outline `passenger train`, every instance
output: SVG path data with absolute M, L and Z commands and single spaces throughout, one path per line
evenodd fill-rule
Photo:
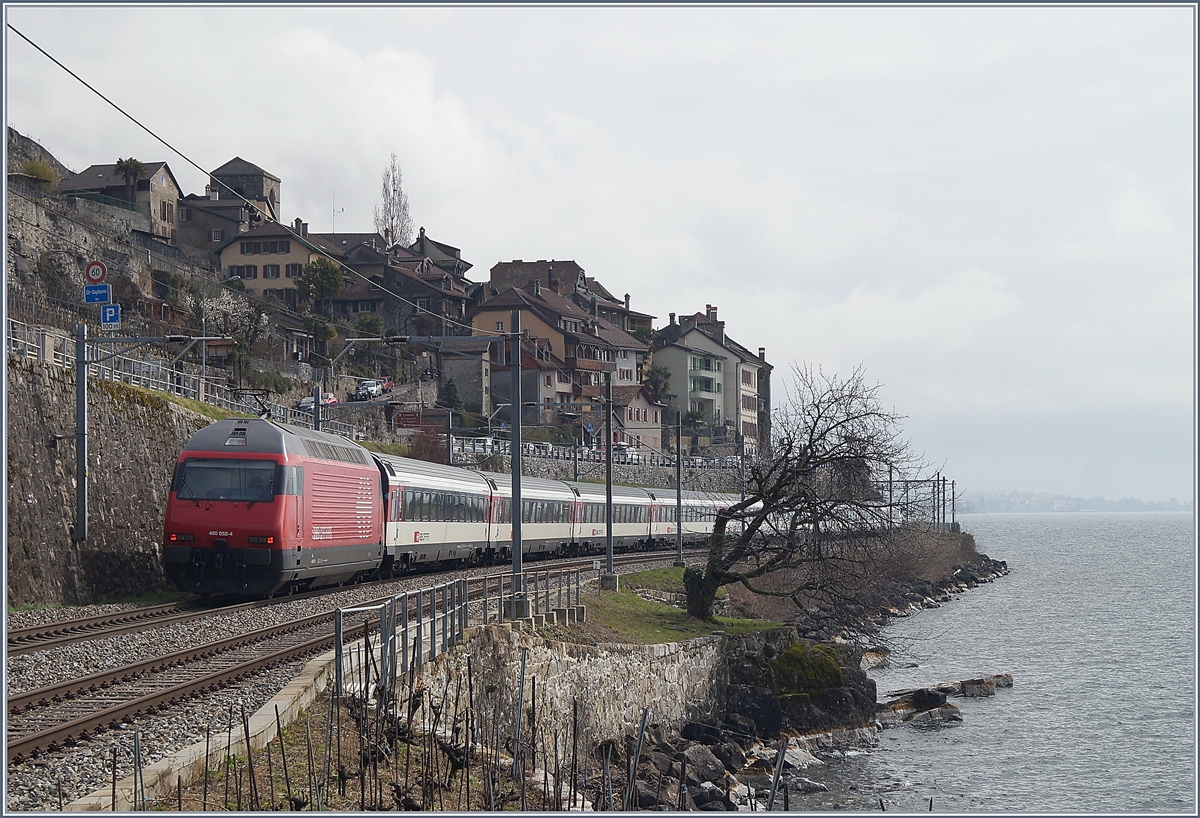
M 508 561 L 512 556 L 512 477 L 379 454 L 335 435 L 260 419 L 233 419 L 215 422 L 192 436 L 176 463 L 165 518 L 162 564 L 169 579 L 184 592 L 261 597 L 395 574 L 419 565 L 443 562 L 469 564 Z M 606 497 L 603 485 L 523 478 L 521 484 L 522 555 L 577 555 L 603 553 L 606 546 Z M 675 547 L 677 526 L 682 526 L 684 543 L 703 541 L 711 534 L 718 509 L 738 501 L 737 496 L 683 491 L 683 521 L 678 524 L 676 491 L 612 486 L 614 552 Z

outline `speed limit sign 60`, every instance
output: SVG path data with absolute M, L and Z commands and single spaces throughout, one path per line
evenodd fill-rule
M 101 283 L 105 280 L 107 272 L 106 266 L 103 262 L 97 261 L 90 261 L 85 268 L 85 277 L 90 283 L 97 284 Z

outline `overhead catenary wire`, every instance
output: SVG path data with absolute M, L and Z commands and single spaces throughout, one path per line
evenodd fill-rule
M 11 24 L 6 22 L 7 27 L 36 50 L 176 155 L 225 189 L 248 206 L 256 207 L 252 201 L 212 175 L 199 164 L 143 123 L 85 80 Z M 414 309 L 418 308 L 416 304 L 346 265 L 284 223 L 263 213 L 268 221 L 282 228 L 297 241 L 346 272 L 376 287 Z M 507 333 L 479 328 L 442 316 L 442 320 L 450 325 L 488 336 L 506 337 Z

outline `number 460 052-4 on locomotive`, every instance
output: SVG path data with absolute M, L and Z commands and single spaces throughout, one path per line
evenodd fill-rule
M 512 531 L 510 477 L 373 453 L 339 436 L 258 419 L 239 419 L 216 422 L 195 434 L 178 457 L 166 512 L 163 559 L 166 574 L 181 590 L 203 594 L 263 596 L 391 574 L 417 564 L 503 560 L 511 557 Z M 607 529 L 603 486 L 523 477 L 522 484 L 523 554 L 596 554 L 604 548 Z M 613 487 L 613 536 L 615 549 L 624 551 L 674 547 L 677 528 L 681 524 L 686 542 L 708 537 L 718 508 L 737 500 L 734 496 L 684 491 L 682 523 L 677 522 L 675 490 Z

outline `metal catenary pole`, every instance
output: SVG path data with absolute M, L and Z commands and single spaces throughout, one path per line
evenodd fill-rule
M 511 518 L 512 530 L 512 571 L 514 599 L 520 597 L 524 590 L 522 582 L 522 541 L 521 458 L 522 405 L 521 382 L 520 316 L 520 310 L 514 309 L 510 311 L 511 330 L 510 353 L 511 425 L 511 482 L 512 504 Z
M 677 557 L 675 566 L 680 567 L 684 566 L 683 553 L 683 538 L 682 525 L 683 521 L 682 510 L 682 412 L 680 409 L 677 414 L 676 437 L 676 487 L 677 491 L 676 506 L 676 543 Z
M 87 540 L 88 506 L 88 482 L 87 463 L 88 459 L 87 412 L 87 385 L 88 375 L 87 326 L 79 323 L 76 327 L 76 471 L 76 523 L 72 539 L 81 542 Z
M 606 372 L 605 405 L 606 416 L 605 420 L 606 482 L 606 573 L 614 574 L 613 545 L 612 461 L 612 372 Z

